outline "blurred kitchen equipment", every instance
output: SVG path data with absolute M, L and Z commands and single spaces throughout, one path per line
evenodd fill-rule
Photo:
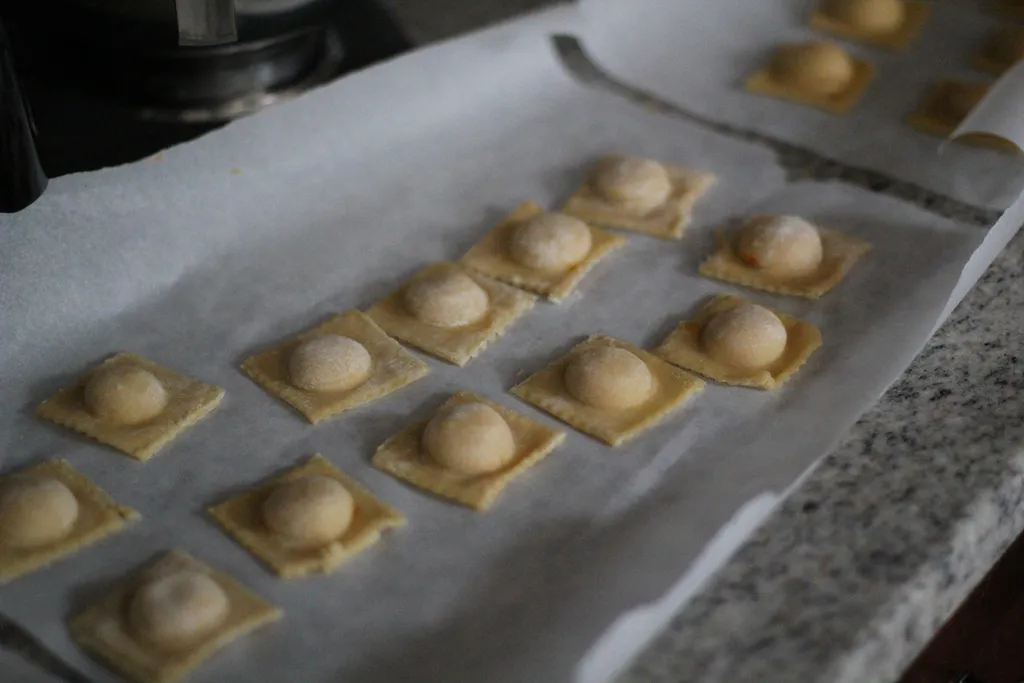
M 374 0 L 0 0 L 0 213 L 18 211 L 31 204 L 45 189 L 47 177 L 134 161 L 208 131 L 228 121 L 407 50 L 411 46 L 390 15 Z

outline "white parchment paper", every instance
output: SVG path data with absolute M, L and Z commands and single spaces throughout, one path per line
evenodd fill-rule
M 0 608 L 97 681 L 117 679 L 74 647 L 66 632 L 65 618 L 156 552 L 177 546 L 231 574 L 285 610 L 285 619 L 222 651 L 189 679 L 196 682 L 249 680 L 323 682 L 565 681 L 620 614 L 668 594 L 719 531 L 743 508 L 787 487 L 822 455 L 918 353 L 986 233 L 950 224 L 910 205 L 837 184 L 786 183 L 771 154 L 572 83 L 543 38 L 501 28 L 426 50 L 364 72 L 141 163 L 57 180 L 39 203 L 22 213 L 0 217 L 0 368 L 0 453 L 5 471 L 52 456 L 61 456 L 144 517 L 129 529 L 51 567 L 0 588 Z M 739 290 L 696 276 L 696 265 L 712 247 L 715 228 L 754 211 L 795 213 L 872 241 L 876 248 L 837 290 L 818 302 L 741 293 L 820 325 L 826 344 L 782 391 L 768 393 L 710 385 L 692 405 L 624 448 L 611 449 L 567 428 L 567 443 L 507 490 L 493 510 L 483 515 L 433 499 L 369 467 L 374 448 L 404 423 L 424 416 L 454 390 L 469 389 L 556 425 L 506 393 L 509 387 L 593 331 L 650 347 L 711 294 Z M 559 306 L 542 303 L 465 369 L 430 361 L 433 374 L 391 398 L 313 428 L 238 372 L 241 359 L 340 310 L 367 306 L 425 263 L 457 258 L 501 216 L 527 198 L 554 207 L 570 193 L 594 158 L 615 149 L 715 172 L 722 178 L 681 243 L 630 235 L 628 245 L 589 275 L 578 293 Z M 299 581 L 279 581 L 209 522 L 202 509 L 318 451 L 409 516 L 410 524 L 334 575 Z M 144 465 L 33 418 L 34 405 L 94 363 L 117 350 L 129 350 L 227 389 L 227 398 L 215 413 Z M 633 638 L 619 653 L 633 652 L 648 629 Z M 747 534 L 755 523 L 745 517 L 735 534 Z
M 693 113 L 754 130 L 806 147 L 846 163 L 885 173 L 976 205 L 1004 209 L 1016 199 L 1024 180 L 1024 163 L 1008 154 L 954 144 L 940 150 L 939 140 L 912 129 L 904 122 L 932 83 L 943 78 L 985 82 L 993 78 L 970 68 L 971 60 L 1001 19 L 984 12 L 981 0 L 951 0 L 932 2 L 932 14 L 906 54 L 843 42 L 855 55 L 876 63 L 879 73 L 859 104 L 842 116 L 746 92 L 742 85 L 747 76 L 766 63 L 773 50 L 782 43 L 830 38 L 807 27 L 808 12 L 817 2 L 795 0 L 580 0 L 585 22 L 584 41 L 590 54 L 612 74 L 676 103 Z

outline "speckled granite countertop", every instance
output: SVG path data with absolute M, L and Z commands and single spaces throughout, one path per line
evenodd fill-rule
M 754 536 L 623 676 L 620 683 L 798 683 L 882 683 L 895 679 L 1024 526 L 1024 401 L 1017 397 L 1024 388 L 1024 277 L 1024 236 L 1017 237 L 902 377 Z M 552 3 L 548 0 L 385 0 L 417 43 L 435 40 Z M 913 194 L 912 189 L 838 168 L 785 146 L 776 149 L 791 175 L 819 178 L 835 177 L 926 204 L 938 212 L 981 224 L 995 217 Z

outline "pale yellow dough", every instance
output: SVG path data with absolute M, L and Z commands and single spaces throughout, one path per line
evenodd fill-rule
M 917 109 L 908 117 L 908 123 L 919 131 L 942 138 L 947 138 L 986 95 L 989 87 L 988 83 L 949 81 L 939 81 L 927 90 Z M 1013 153 L 1020 153 L 1019 149 L 1009 140 L 991 135 L 978 133 L 959 136 L 954 141 L 975 146 Z
M 403 292 L 402 299 L 406 312 L 425 325 L 442 328 L 460 328 L 477 322 L 486 315 L 490 306 L 488 294 L 481 285 L 466 273 L 452 269 L 423 270 L 412 278 Z
M 298 344 L 288 356 L 288 382 L 298 389 L 313 392 L 348 392 L 364 383 L 371 375 L 373 360 L 366 347 L 357 341 L 348 337 L 330 333 L 310 338 Z
M 133 510 L 119 505 L 101 490 L 76 471 L 65 460 L 50 460 L 0 477 L 0 583 L 6 582 L 43 567 L 122 529 L 126 521 L 137 519 L 138 515 Z
M 372 461 L 375 467 L 396 477 L 437 495 L 479 510 L 486 510 L 509 483 L 543 458 L 564 441 L 565 435 L 498 404 L 468 392 L 459 392 L 447 400 L 430 419 L 413 424 L 391 437 L 377 449 Z
M 468 475 L 478 475 L 496 471 L 506 466 L 516 457 L 516 446 L 514 437 L 508 424 L 500 414 L 488 405 L 477 402 L 444 407 L 429 421 L 423 433 L 422 444 L 425 451 L 439 466 L 451 471 Z
M 736 238 L 735 250 L 738 258 L 750 267 L 764 271 L 780 278 L 791 279 L 807 277 L 817 272 L 823 260 L 823 247 L 821 237 L 816 227 L 803 219 L 795 216 L 765 216 L 753 219 L 743 226 Z
M 495 227 L 460 260 L 462 264 L 486 276 L 544 296 L 554 302 L 562 301 L 577 287 L 589 270 L 608 254 L 624 245 L 624 239 L 581 222 L 561 231 L 548 222 L 537 227 L 533 220 L 562 215 L 545 213 L 536 203 L 526 202 Z M 524 264 L 524 260 L 536 265 L 547 263 L 551 268 L 543 269 Z M 564 264 L 560 269 L 553 266 L 559 263 Z M 564 244 L 568 249 L 560 249 Z
M 815 29 L 844 38 L 904 52 L 920 31 L 931 12 L 929 3 L 918 0 L 822 0 L 821 5 L 810 17 L 810 26 Z
M 601 335 L 594 335 L 542 370 L 513 388 L 511 393 L 572 426 L 613 446 L 621 444 L 656 424 L 703 389 L 705 382 L 649 353 L 624 342 Z M 598 376 L 583 380 L 591 371 L 596 371 Z M 646 367 L 646 371 L 639 369 L 636 359 Z
M 721 364 L 743 370 L 761 370 L 775 363 L 785 352 L 788 339 L 788 333 L 782 321 L 771 311 L 755 304 L 743 304 L 713 315 L 704 325 L 700 338 L 701 346 L 707 355 Z
M 1017 26 L 1002 26 L 995 31 L 975 57 L 972 65 L 977 69 L 1000 76 L 1024 57 L 1024 28 Z
M 143 358 L 127 353 L 119 353 L 88 372 L 71 386 L 61 390 L 38 406 L 37 415 L 41 418 L 71 429 L 144 462 L 214 409 L 224 397 L 223 389 L 187 377 Z
M 840 46 L 827 42 L 810 42 L 783 45 L 776 50 L 768 65 L 754 73 L 746 82 L 747 91 L 814 107 L 836 114 L 845 113 L 858 102 L 876 73 L 873 64 L 853 57 Z
M 174 652 L 186 648 L 207 636 L 226 619 L 230 611 L 230 604 L 227 594 L 213 578 L 201 571 L 185 570 L 154 578 L 141 584 L 129 601 L 127 625 L 138 638 L 157 650 Z
M 9 477 L 0 482 L 0 548 L 33 548 L 52 544 L 67 535 L 73 527 L 79 513 L 77 500 L 69 488 L 57 478 L 38 476 L 23 475 Z
M 635 214 L 644 215 L 662 206 L 671 196 L 673 189 L 673 183 L 667 168 L 659 162 L 649 159 L 634 157 L 625 157 L 604 163 L 597 169 L 593 177 L 593 188 L 607 200 Z
M 84 406 L 93 414 L 108 423 L 123 425 L 134 425 L 153 419 L 167 407 L 168 397 L 166 389 L 157 377 L 151 372 L 140 367 L 128 365 L 114 365 L 99 368 L 85 385 L 83 399 Z
M 385 332 L 406 343 L 456 365 L 465 365 L 493 340 L 501 336 L 511 324 L 534 305 L 536 299 L 531 295 L 485 277 L 454 263 L 440 262 L 421 270 L 407 282 L 370 308 L 367 313 Z M 439 296 L 432 298 L 431 291 Z
M 255 595 L 228 575 L 214 570 L 183 552 L 175 550 L 165 553 L 147 566 L 123 579 L 100 600 L 73 617 L 70 622 L 71 635 L 80 646 L 123 675 L 140 683 L 175 683 L 228 643 L 280 617 L 280 611 Z
M 562 209 L 563 213 L 576 217 L 588 223 L 634 231 L 670 239 L 679 239 L 690 222 L 694 206 L 716 183 L 715 175 L 660 163 L 654 160 L 610 155 L 599 160 L 592 169 L 586 181 L 568 200 Z
M 587 405 L 612 412 L 630 409 L 646 402 L 654 392 L 655 380 L 648 366 L 640 357 L 625 349 L 610 345 L 599 345 L 580 352 L 566 366 L 563 379 L 566 389 L 570 395 Z
M 862 256 L 870 250 L 870 244 L 858 238 L 836 231 L 814 226 L 819 237 L 821 258 L 818 267 L 811 271 L 810 266 L 817 258 L 817 246 L 801 223 L 790 223 L 794 217 L 753 216 L 734 236 L 719 235 L 717 251 L 701 264 L 699 271 L 705 276 L 767 292 L 817 299 L 829 291 L 839 283 Z M 780 224 L 779 218 L 785 218 L 782 230 L 761 232 L 761 227 Z M 787 224 L 801 226 L 794 229 L 786 228 Z M 762 263 L 771 267 L 761 267 Z
M 274 534 L 283 545 L 295 548 L 320 548 L 340 538 L 351 524 L 355 510 L 355 500 L 346 488 L 335 478 L 315 475 L 288 480 L 275 485 L 261 505 L 262 518 L 266 527 Z
M 513 229 L 508 246 L 508 252 L 513 261 L 533 270 L 545 272 L 561 272 L 578 264 L 587 257 L 592 248 L 592 234 L 587 225 L 578 219 L 557 212 L 553 213 L 544 212 L 525 221 Z
M 319 326 L 301 333 L 267 350 L 245 360 L 242 365 L 243 371 L 265 390 L 290 405 L 314 424 L 343 412 L 383 398 L 426 376 L 430 372 L 427 365 L 407 352 L 363 312 L 352 310 L 336 316 Z
M 653 351 L 656 355 L 673 364 L 725 384 L 773 390 L 783 385 L 821 345 L 822 337 L 817 328 L 790 315 L 777 311 L 770 311 L 730 295 L 720 295 L 707 302 L 691 320 L 684 321 Z M 776 323 L 768 316 L 774 316 L 783 329 Z
M 320 455 L 314 455 L 307 461 L 209 509 L 209 513 L 232 538 L 283 578 L 297 578 L 316 573 L 330 573 L 350 559 L 377 543 L 385 530 L 403 526 L 407 521 L 402 514 L 383 503 L 358 483 L 341 472 Z M 334 481 L 338 486 L 324 485 L 323 479 Z

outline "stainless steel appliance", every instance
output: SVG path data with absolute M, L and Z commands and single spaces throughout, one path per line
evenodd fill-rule
M 410 44 L 387 12 L 374 0 L 0 0 L 0 213 L 23 210 L 42 194 L 50 177 L 136 160 L 197 136 L 228 121 L 408 49 Z

